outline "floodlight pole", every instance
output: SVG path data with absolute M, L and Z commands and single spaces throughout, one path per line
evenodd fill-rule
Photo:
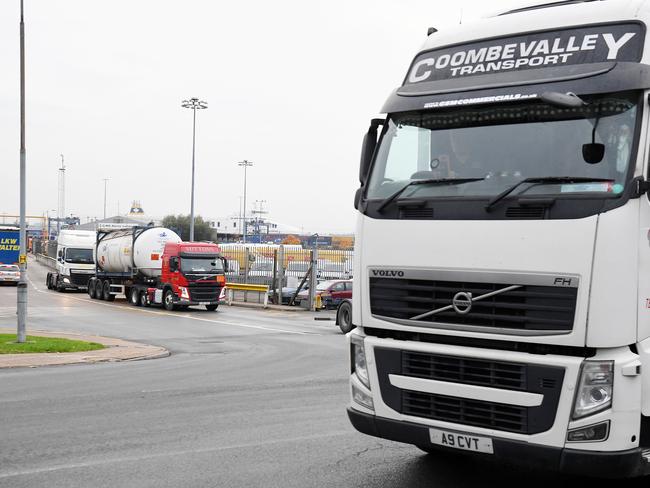
M 247 183 L 247 167 L 253 166 L 253 162 L 248 161 L 244 160 L 236 164 L 244 168 L 244 180 L 243 203 L 243 243 L 246 243 L 247 233 L 246 208 Z
M 21 0 L 20 5 L 20 221 L 19 244 L 20 248 L 19 263 L 20 274 L 17 292 L 17 342 L 24 343 L 26 339 L 27 297 L 26 252 L 26 198 L 25 194 L 26 188 L 26 158 L 25 135 L 25 55 L 24 32 L 24 15 L 23 0 Z
M 192 166 L 191 189 L 191 202 L 190 225 L 190 233 L 189 240 L 194 242 L 194 205 L 195 171 L 195 145 L 196 123 L 196 109 L 207 109 L 207 102 L 202 101 L 197 98 L 190 98 L 192 99 L 182 101 L 182 108 L 189 108 L 193 110 L 193 122 L 192 145 Z
M 103 217 L 104 221 L 107 217 L 106 215 L 107 199 L 107 182 L 109 181 L 108 177 L 103 179 L 104 183 L 104 192 L 103 211 Z

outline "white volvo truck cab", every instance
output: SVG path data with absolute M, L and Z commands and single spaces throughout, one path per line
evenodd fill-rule
M 75 230 L 66 229 L 59 232 L 57 239 L 56 271 L 49 273 L 46 278 L 46 284 L 49 289 L 55 289 L 59 291 L 70 290 L 87 290 L 89 280 L 95 271 L 94 248 L 97 234 L 93 231 Z
M 592 476 L 625 477 L 648 475 L 650 454 L 650 202 L 648 193 L 650 57 L 646 27 L 650 19 L 650 1 L 609 0 L 594 2 L 567 2 L 524 9 L 433 32 L 413 61 L 401 87 L 392 92 L 384 107 L 385 119 L 373 119 L 363 145 L 359 188 L 354 201 L 359 214 L 356 232 L 353 331 L 348 334 L 351 359 L 349 418 L 356 429 L 366 434 L 416 445 L 425 451 L 460 450 L 483 457 Z

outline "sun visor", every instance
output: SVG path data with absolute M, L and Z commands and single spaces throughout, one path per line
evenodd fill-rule
M 517 101 L 537 98 L 546 91 L 571 92 L 581 95 L 616 92 L 650 88 L 650 66 L 636 63 L 618 63 L 611 67 L 601 68 L 570 77 L 532 80 L 528 78 L 519 82 L 514 81 L 505 85 L 491 84 L 487 86 L 474 85 L 470 88 L 459 87 L 452 92 L 431 92 L 405 95 L 401 93 L 403 87 L 394 91 L 383 106 L 381 113 L 392 113 L 426 109 L 449 108 L 464 106 Z

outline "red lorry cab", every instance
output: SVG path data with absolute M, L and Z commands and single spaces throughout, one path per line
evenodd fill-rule
M 220 249 L 216 244 L 208 243 L 190 243 L 186 242 L 174 243 L 168 242 L 165 246 L 162 257 L 162 266 L 159 289 L 171 289 L 174 306 L 204 305 L 209 309 L 216 309 L 221 291 L 225 284 L 225 276 L 224 261 L 220 254 Z

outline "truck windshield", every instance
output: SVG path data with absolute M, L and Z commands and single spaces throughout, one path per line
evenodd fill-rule
M 404 113 L 391 116 L 379 146 L 367 193 L 368 199 L 385 199 L 413 180 L 459 178 L 477 178 L 458 185 L 410 185 L 398 198 L 493 197 L 523 179 L 568 176 L 600 179 L 608 181 L 578 182 L 551 181 L 540 184 L 523 185 L 514 193 L 564 195 L 599 192 L 604 195 L 615 196 L 623 191 L 632 151 L 636 122 L 636 96 L 632 94 L 617 94 L 582 98 L 588 103 L 582 108 L 563 108 L 536 101 L 532 103 Z M 583 155 L 583 146 L 594 142 L 605 145 L 602 161 L 587 163 Z
M 93 256 L 93 250 L 91 249 L 70 248 L 66 248 L 65 255 L 65 261 L 69 263 L 84 264 L 90 264 L 94 263 Z
M 181 270 L 184 274 L 207 273 L 222 273 L 224 270 L 222 260 L 216 257 L 212 258 L 192 258 L 184 257 L 180 259 L 181 265 Z

